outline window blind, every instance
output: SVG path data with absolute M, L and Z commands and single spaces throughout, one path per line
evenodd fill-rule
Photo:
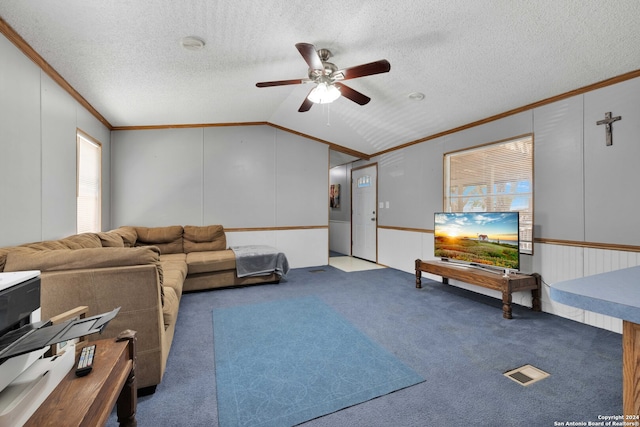
M 77 135 L 77 233 L 90 232 L 101 232 L 101 144 L 78 132 Z

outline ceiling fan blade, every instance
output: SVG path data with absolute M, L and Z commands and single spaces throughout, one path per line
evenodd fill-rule
M 320 58 L 315 48 L 312 44 L 304 43 L 297 43 L 296 47 L 307 63 L 312 70 L 324 70 L 324 67 Z
M 311 89 L 301 105 L 298 110 L 298 112 L 305 112 L 310 110 L 314 103 L 308 98 L 311 93 L 315 88 L 315 87 Z
M 333 84 L 341 91 L 341 95 L 353 101 L 360 105 L 364 105 L 368 103 L 371 99 L 365 95 L 341 83 L 337 82 Z
M 268 87 L 286 85 L 301 84 L 310 81 L 309 79 L 292 79 L 290 80 L 284 80 L 276 81 L 262 82 L 256 83 L 257 88 L 258 87 Z
M 305 98 L 305 99 L 298 110 L 298 112 L 304 112 L 309 111 L 313 104 L 314 103 L 307 98 Z
M 331 76 L 334 80 L 346 80 L 377 74 L 388 72 L 390 71 L 390 64 L 386 59 L 343 69 L 333 72 Z

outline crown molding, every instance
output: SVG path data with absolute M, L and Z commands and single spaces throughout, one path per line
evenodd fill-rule
M 46 61 L 10 26 L 0 16 L 0 32 L 40 68 L 46 74 L 50 77 L 104 125 L 111 131 L 114 127 L 81 95 Z
M 442 137 L 498 120 L 562 100 L 578 95 L 626 81 L 640 76 L 640 69 L 633 71 L 598 82 L 570 91 L 551 97 L 489 117 L 473 122 L 412 141 L 369 155 L 375 157 L 415 145 L 424 142 Z

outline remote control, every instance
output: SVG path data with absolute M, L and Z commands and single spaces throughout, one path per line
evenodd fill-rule
M 84 376 L 88 374 L 92 369 L 93 362 L 95 350 L 96 345 L 91 345 L 83 348 L 81 352 L 77 368 L 75 372 L 77 376 Z

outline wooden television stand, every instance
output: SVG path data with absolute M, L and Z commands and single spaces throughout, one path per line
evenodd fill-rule
M 511 273 L 506 277 L 502 274 L 482 270 L 482 269 L 444 261 L 423 261 L 417 258 L 415 262 L 416 278 L 416 288 L 421 288 L 421 272 L 425 272 L 437 275 L 442 277 L 442 284 L 448 284 L 448 279 L 453 279 L 502 292 L 503 312 L 503 317 L 507 319 L 512 319 L 512 293 L 520 291 L 531 290 L 532 296 L 532 311 L 541 311 L 540 298 L 541 293 L 540 276 L 537 274 L 528 275 Z

